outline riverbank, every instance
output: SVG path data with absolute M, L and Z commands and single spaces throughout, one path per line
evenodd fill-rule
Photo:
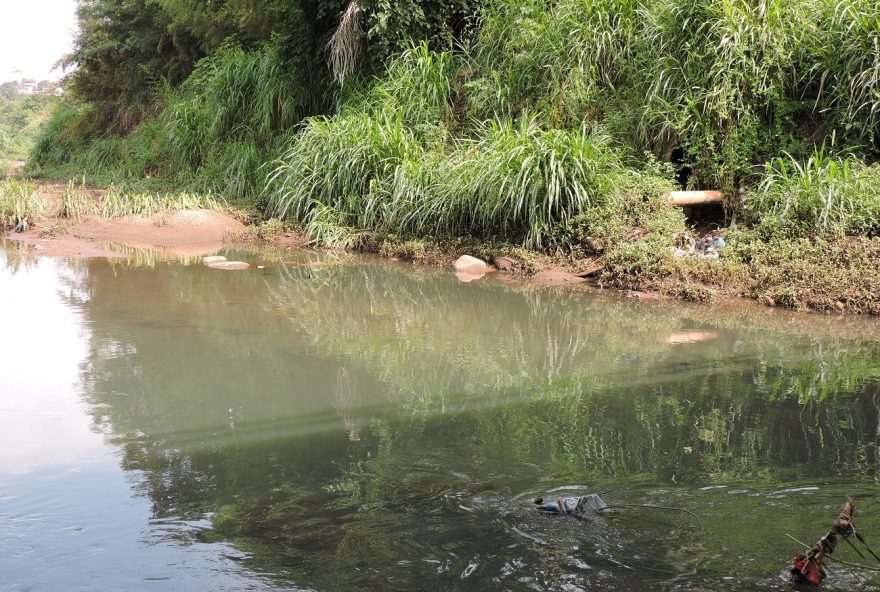
M 27 244 L 39 255 L 65 257 L 124 257 L 127 255 L 105 247 L 108 243 L 138 248 L 155 248 L 183 257 L 211 254 L 223 246 L 228 237 L 240 232 L 246 227 L 234 213 L 210 199 L 183 194 L 150 204 L 142 196 L 115 193 L 107 190 L 91 188 L 75 188 L 70 184 L 46 183 L 37 185 L 18 181 L 8 181 L 0 189 L 6 197 L 8 214 L 0 206 L 4 226 L 18 230 L 6 233 L 9 239 Z
M 718 302 L 742 298 L 757 301 L 765 305 L 822 312 L 880 315 L 880 240 L 850 237 L 835 239 L 762 240 L 752 232 L 739 230 L 724 230 L 726 246 L 717 251 L 717 257 L 707 257 L 697 252 L 687 254 L 642 243 L 636 238 L 608 254 L 588 257 L 571 255 L 547 255 L 509 245 L 488 243 L 466 239 L 445 241 L 407 240 L 396 237 L 386 237 L 366 243 L 365 249 L 386 256 L 416 263 L 449 266 L 461 254 L 471 254 L 489 262 L 503 260 L 506 270 L 533 277 L 551 269 L 577 276 L 588 277 L 600 287 L 619 290 L 641 297 L 663 297 L 702 302 Z
M 619 290 L 638 298 L 666 298 L 705 302 L 727 301 L 743 298 L 774 306 L 823 312 L 880 314 L 880 240 L 873 238 L 808 238 L 764 241 L 755 231 L 727 228 L 714 230 L 709 236 L 723 238 L 723 246 L 705 251 L 688 249 L 688 241 L 698 242 L 699 232 L 677 238 L 682 247 L 665 246 L 676 241 L 673 236 L 657 242 L 640 227 L 632 227 L 610 247 L 597 246 L 594 252 L 546 253 L 511 244 L 460 237 L 447 239 L 415 239 L 391 234 L 361 233 L 347 245 L 349 249 L 416 264 L 451 268 L 456 259 L 465 254 L 481 259 L 491 267 L 484 271 L 532 278 L 534 282 L 553 285 L 590 282 L 601 288 Z M 101 257 L 125 255 L 105 248 L 108 243 L 140 248 L 156 248 L 185 257 L 211 254 L 226 244 L 261 244 L 282 249 L 300 249 L 308 242 L 297 226 L 276 220 L 260 221 L 257 216 L 205 198 L 206 208 L 186 207 L 202 203 L 199 198 L 164 197 L 166 204 L 126 215 L 126 208 L 134 210 L 139 197 L 111 195 L 105 190 L 54 183 L 19 184 L 18 190 L 33 200 L 27 231 L 8 233 L 9 238 L 31 245 L 37 253 L 48 256 Z M 104 211 L 108 200 L 116 203 L 115 211 Z M 479 273 L 466 276 L 469 282 L 483 277 Z

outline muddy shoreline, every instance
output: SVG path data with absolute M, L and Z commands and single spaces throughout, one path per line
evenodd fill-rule
M 374 254 L 391 261 L 400 261 L 419 266 L 439 267 L 452 270 L 463 283 L 490 278 L 502 281 L 525 281 L 533 285 L 565 287 L 588 286 L 643 300 L 678 301 L 698 301 L 716 305 L 736 303 L 761 304 L 761 308 L 789 308 L 839 317 L 845 313 L 877 313 L 871 306 L 875 288 L 866 280 L 869 307 L 862 307 L 857 303 L 805 301 L 782 302 L 752 293 L 734 278 L 729 280 L 707 277 L 704 282 L 694 282 L 690 277 L 674 278 L 667 282 L 651 274 L 637 274 L 618 277 L 606 272 L 604 258 L 548 255 L 506 245 L 495 245 L 467 238 L 451 240 L 403 239 L 391 236 L 365 240 L 354 251 Z M 304 238 L 295 228 L 276 222 L 259 224 L 241 212 L 230 210 L 183 209 L 149 216 L 130 216 L 108 219 L 93 215 L 76 220 L 58 215 L 48 215 L 30 222 L 25 232 L 4 231 L 4 237 L 27 245 L 37 256 L 127 258 L 128 254 L 112 245 L 161 251 L 171 256 L 191 258 L 210 255 L 228 246 L 255 246 L 284 251 L 297 251 L 307 246 Z M 39 184 L 39 192 L 48 212 L 60 212 L 66 184 Z M 456 269 L 455 261 L 463 256 L 478 257 L 485 266 L 481 269 Z M 99 201 L 105 194 L 104 189 L 84 189 L 92 199 Z

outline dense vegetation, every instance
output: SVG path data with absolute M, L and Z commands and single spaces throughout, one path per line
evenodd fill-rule
M 723 189 L 729 197 L 724 212 L 757 232 L 736 234 L 740 246 L 722 261 L 727 278 L 755 274 L 751 264 L 760 257 L 747 241 L 799 242 L 833 250 L 844 235 L 869 240 L 880 235 L 877 158 L 880 154 L 880 24 L 874 0 L 794 0 L 747 2 L 740 0 L 582 0 L 388 1 L 206 2 L 199 0 L 87 0 L 80 9 L 81 31 L 69 62 L 78 66 L 68 83 L 74 99 L 59 108 L 32 157 L 35 170 L 58 176 L 89 175 L 96 182 L 176 184 L 247 200 L 265 214 L 299 222 L 314 242 L 361 245 L 368 231 L 401 236 L 471 236 L 508 241 L 534 249 L 607 254 L 609 279 L 621 284 L 644 272 L 704 284 L 717 270 L 671 261 L 670 246 L 686 225 L 683 215 L 665 203 L 661 195 L 676 186 Z
M 0 84 L 0 173 L 14 161 L 26 159 L 40 132 L 42 127 L 50 116 L 52 108 L 57 101 L 51 96 L 41 95 L 23 96 L 18 93 L 18 84 L 12 82 Z

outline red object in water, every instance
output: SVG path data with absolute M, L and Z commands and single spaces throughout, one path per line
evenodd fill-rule
M 798 583 L 807 583 L 816 586 L 820 585 L 824 575 L 820 567 L 816 562 L 812 561 L 808 563 L 804 554 L 799 554 L 794 557 L 794 566 L 791 571 L 792 578 Z

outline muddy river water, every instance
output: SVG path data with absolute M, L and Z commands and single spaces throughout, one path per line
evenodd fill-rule
M 784 574 L 799 546 L 785 535 L 812 543 L 827 531 L 848 494 L 857 500 L 856 525 L 880 549 L 880 324 L 871 319 L 797 314 L 756 307 L 715 307 L 636 300 L 590 289 L 548 289 L 488 277 L 465 284 L 446 271 L 320 254 L 229 253 L 253 263 L 252 269 L 231 272 L 139 251 L 128 261 L 35 259 L 16 246 L 0 246 L 0 591 L 162 590 L 790 590 Z M 617 507 L 611 515 L 578 519 L 537 513 L 531 499 L 594 492 Z M 825 590 L 879 590 L 880 574 L 832 563 Z M 684 508 L 695 514 L 630 506 L 626 503 Z M 868 563 L 841 545 L 840 558 Z

